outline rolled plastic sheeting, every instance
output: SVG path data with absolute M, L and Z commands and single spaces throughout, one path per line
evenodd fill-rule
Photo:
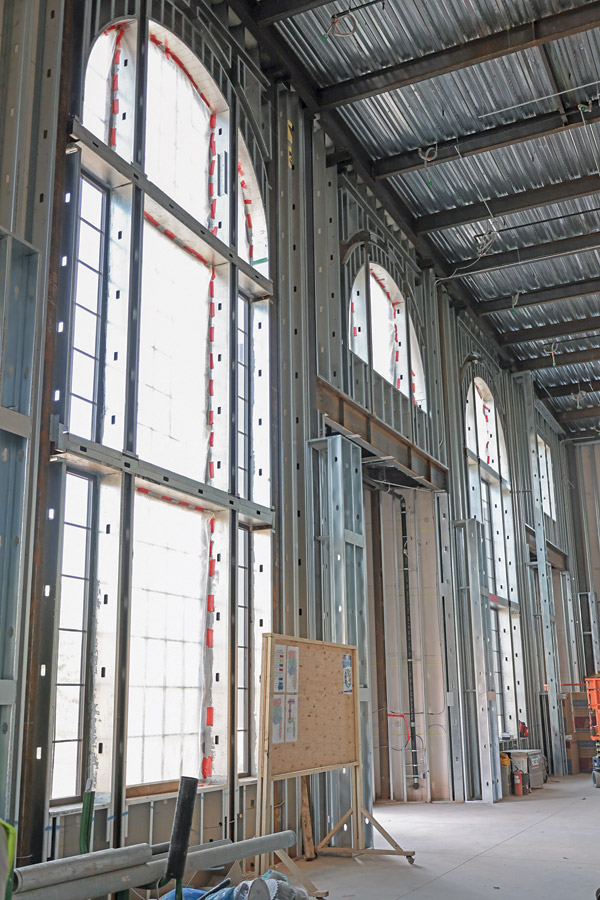
M 13 893 L 30 892 L 37 889 L 82 879 L 108 872 L 122 869 L 128 866 L 137 866 L 150 860 L 152 856 L 152 847 L 146 843 L 118 849 L 109 849 L 28 866 L 14 870 Z
M 154 858 L 142 865 L 124 868 L 119 871 L 110 871 L 62 884 L 57 884 L 42 888 L 21 893 L 18 900 L 86 900 L 108 894 L 156 883 L 165 873 L 167 860 Z M 297 841 L 294 831 L 285 831 L 235 843 L 227 841 L 215 842 L 197 849 L 190 848 L 187 859 L 186 872 L 203 871 L 238 860 L 272 852 L 292 846 Z

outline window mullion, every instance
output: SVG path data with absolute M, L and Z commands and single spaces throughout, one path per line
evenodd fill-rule
M 81 792 L 85 790 L 88 779 L 94 777 L 90 763 L 91 753 L 91 739 L 95 704 L 94 699 L 94 677 L 95 673 L 94 658 L 96 635 L 96 622 L 97 568 L 99 520 L 99 485 L 98 477 L 91 479 L 90 487 L 91 495 L 89 503 L 88 561 L 87 566 L 88 576 L 84 622 L 86 630 L 84 634 L 84 686 L 82 702 L 81 761 Z

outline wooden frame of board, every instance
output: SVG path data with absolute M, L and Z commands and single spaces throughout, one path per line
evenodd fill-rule
M 271 833 L 271 789 L 274 781 L 348 768 L 352 771 L 352 805 L 316 847 L 318 853 L 350 857 L 365 854 L 387 854 L 404 856 L 412 865 L 415 853 L 402 848 L 364 807 L 360 715 L 360 686 L 358 682 L 358 649 L 354 646 L 311 640 L 276 634 L 264 634 L 263 642 L 258 772 L 258 802 L 257 833 L 261 835 Z M 312 896 L 326 896 L 326 892 L 319 892 L 286 853 L 278 852 L 279 858 L 302 882 Z M 369 821 L 388 843 L 387 848 L 365 848 L 364 821 Z M 351 819 L 352 847 L 330 847 L 331 838 Z M 267 856 L 256 860 L 258 874 L 263 872 L 267 864 Z

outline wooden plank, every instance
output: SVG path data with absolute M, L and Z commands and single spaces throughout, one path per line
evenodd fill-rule
M 320 851 L 326 849 L 326 846 L 331 839 L 354 813 L 354 809 L 351 807 L 337 822 L 322 840 L 319 844 L 317 848 Z
M 303 837 L 304 858 L 308 861 L 314 860 L 316 857 L 311 816 L 307 776 L 301 777 L 301 821 Z

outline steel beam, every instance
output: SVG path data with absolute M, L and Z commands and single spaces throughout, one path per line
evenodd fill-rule
M 600 406 L 592 406 L 590 407 L 586 407 L 564 411 L 556 414 L 556 419 L 560 422 L 571 421 L 575 421 L 593 418 L 600 418 Z
M 565 122 L 559 112 L 552 112 L 474 133 L 460 136 L 438 144 L 436 158 L 428 163 L 428 168 L 445 162 L 489 152 L 519 143 L 538 139 L 600 121 L 600 108 L 582 114 L 578 108 L 565 110 Z M 417 170 L 423 167 L 423 161 L 417 148 L 379 159 L 373 163 L 373 173 L 376 180 Z M 349 154 L 339 154 L 332 154 L 332 162 L 345 162 Z
M 258 3 L 254 3 L 252 10 L 257 22 L 263 25 L 271 25 L 280 20 L 292 17 L 311 10 L 319 8 L 325 5 L 330 0 L 262 0 Z
M 600 192 L 600 178 L 595 174 L 568 181 L 510 194 L 499 198 L 491 198 L 487 201 L 433 213 L 416 220 L 415 227 L 417 234 L 426 234 L 504 216 L 555 203 L 579 198 Z
M 515 344 L 580 333 L 596 331 L 600 329 L 600 315 L 595 317 L 583 318 L 517 330 L 504 333 L 499 338 L 500 343 L 504 345 Z
M 600 392 L 600 379 L 589 379 L 576 383 L 572 382 L 551 387 L 544 387 L 544 392 L 551 397 L 562 397 L 574 395 L 581 391 L 585 391 L 587 393 Z
M 456 266 L 461 270 L 457 277 L 462 278 L 499 269 L 531 263 L 600 248 L 600 232 L 595 232 L 586 234 L 503 252 L 459 261 Z
M 456 71 L 467 67 L 529 49 L 558 39 L 577 34 L 600 26 L 600 2 L 594 2 L 484 37 L 400 63 L 323 88 L 318 94 L 321 108 L 330 108 L 387 92 Z
M 566 124 L 566 111 L 561 97 L 559 85 L 557 83 L 556 79 L 548 54 L 546 46 L 543 44 L 538 47 L 539 54 L 549 82 L 555 95 L 554 99 L 563 124 Z
M 485 316 L 493 313 L 512 310 L 516 305 L 520 308 L 581 297 L 600 292 L 600 279 L 593 279 L 575 282 L 518 294 L 516 304 L 514 295 L 499 298 L 478 304 L 477 311 L 480 316 Z
M 548 368 L 552 368 L 567 365 L 597 361 L 600 360 L 600 348 L 592 348 L 584 350 L 545 356 L 519 361 L 516 365 L 516 371 L 531 371 Z
M 567 432 L 565 439 L 572 442 L 598 443 L 600 440 L 600 430 L 596 429 L 590 430 L 585 431 Z

